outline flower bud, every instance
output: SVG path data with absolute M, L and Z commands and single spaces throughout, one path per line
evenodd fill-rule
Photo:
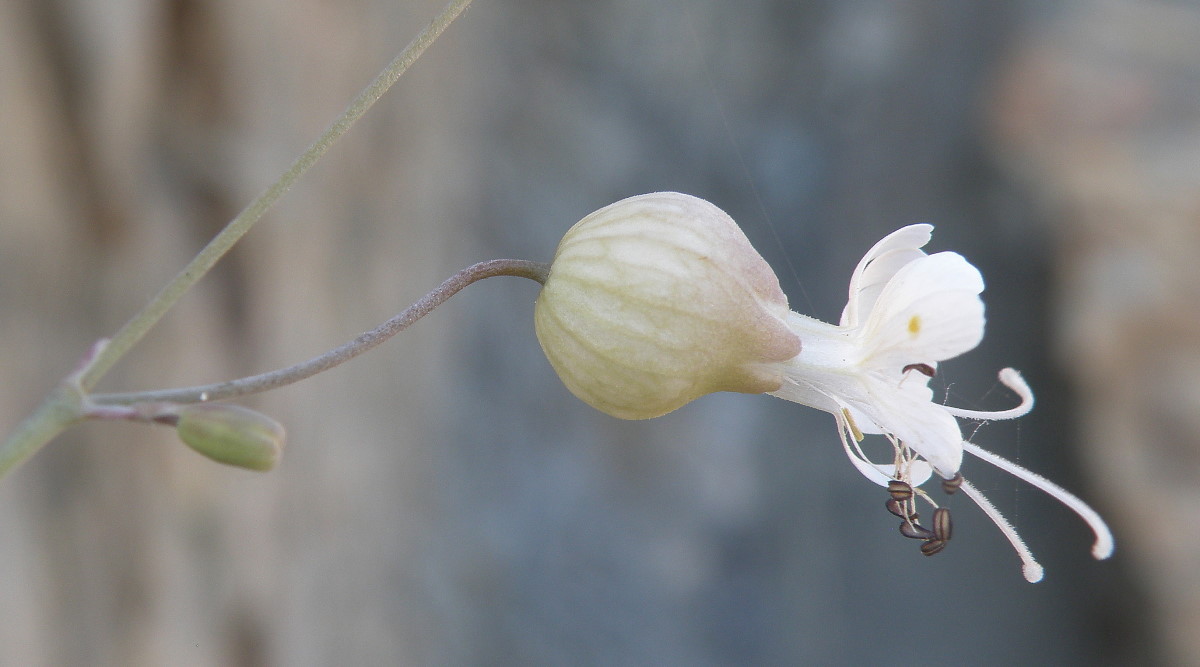
M 573 226 L 563 237 L 535 307 L 535 332 L 546 356 L 568 389 L 584 402 L 614 417 L 643 420 L 667 413 L 705 394 L 718 391 L 761 393 L 779 389 L 784 379 L 779 362 L 796 357 L 802 344 L 785 322 L 790 311 L 775 274 L 728 215 L 707 201 L 679 193 L 663 192 L 630 197 L 594 212 Z
M 220 463 L 258 471 L 268 471 L 277 464 L 286 437 L 282 425 L 265 415 L 237 405 L 215 404 L 186 405 L 178 410 L 177 433 L 183 442 L 199 453 Z

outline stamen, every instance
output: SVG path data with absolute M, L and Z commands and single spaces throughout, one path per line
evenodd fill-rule
M 849 424 L 838 415 L 836 415 L 839 437 L 845 451 L 852 464 L 868 479 L 882 486 L 886 486 L 890 480 L 890 473 L 885 473 L 867 459 L 857 441 L 852 442 Z
M 899 530 L 902 535 L 909 538 L 925 540 L 935 539 L 935 533 L 917 524 L 906 521 L 900 524 Z
M 939 508 L 934 511 L 933 518 L 933 533 L 937 540 L 945 542 L 950 540 L 952 535 L 952 523 L 949 509 L 945 508 Z
M 946 541 L 935 539 L 929 539 L 921 544 L 920 549 L 921 553 L 926 556 L 931 556 L 941 552 L 946 547 Z
M 1092 548 L 1092 554 L 1095 559 L 1102 560 L 1109 558 L 1114 550 L 1114 541 L 1111 531 L 1099 514 L 1083 501 L 1062 487 L 1044 477 L 1008 460 L 968 442 L 963 442 L 964 450 L 1019 478 L 1049 494 L 1072 510 L 1084 520 L 1095 535 L 1095 541 Z
M 965 418 L 987 420 L 993 419 L 1000 420 L 1020 417 L 1030 412 L 1034 404 L 1034 397 L 1031 389 L 1019 372 L 1011 368 L 1003 368 L 998 375 L 999 381 L 1015 393 L 1022 400 L 1019 405 L 1011 409 L 999 411 L 977 411 L 947 406 L 942 407 L 952 415 Z
M 894 515 L 902 519 L 911 520 L 915 515 L 909 512 L 906 506 L 906 503 L 902 503 L 891 497 L 885 504 L 887 510 Z
M 915 495 L 920 497 L 930 504 L 932 507 L 937 508 L 938 504 L 934 501 L 932 497 L 921 488 L 919 487 L 913 487 L 914 493 Z M 915 506 L 915 501 L 913 502 L 914 506 Z
M 902 374 L 905 374 L 910 371 L 916 371 L 930 378 L 935 377 L 936 371 L 931 365 L 923 363 L 906 364 L 902 369 Z
M 942 479 L 941 484 L 943 491 L 948 495 L 953 495 L 961 485 L 963 478 L 961 472 L 955 474 L 955 476 L 949 479 Z
M 906 482 L 899 480 L 892 480 L 888 482 L 887 489 L 892 498 L 902 502 L 910 500 L 913 496 L 913 488 Z
M 1012 525 L 1007 520 L 983 494 L 969 482 L 964 480 L 961 487 L 964 493 L 976 503 L 1001 531 L 1016 551 L 1023 564 L 1023 574 L 1028 582 L 1033 583 L 1040 581 L 1043 576 L 1043 568 L 1035 559 Z
M 843 408 L 842 412 L 852 435 L 856 442 L 861 442 L 865 437 L 856 424 L 848 408 Z

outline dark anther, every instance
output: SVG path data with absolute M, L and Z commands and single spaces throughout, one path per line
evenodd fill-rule
M 960 473 L 956 473 L 954 477 L 949 479 L 943 479 L 941 483 L 943 489 L 946 494 L 954 494 L 961 486 L 963 482 L 963 477 Z
M 885 506 L 889 512 L 902 519 L 908 519 L 909 515 L 906 510 L 904 504 L 893 498 L 891 498 L 886 501 Z
M 888 491 L 893 499 L 901 502 L 909 500 L 913 497 L 913 489 L 909 484 L 900 480 L 889 480 L 887 487 Z
M 935 533 L 915 523 L 904 521 L 899 526 L 900 533 L 904 536 L 912 539 L 929 540 L 935 539 Z
M 940 552 L 944 549 L 946 544 L 945 541 L 936 539 L 931 539 L 922 543 L 920 547 L 920 552 L 926 556 L 931 556 Z
M 931 365 L 923 363 L 916 363 L 912 364 L 909 364 L 903 367 L 902 373 L 906 373 L 910 371 L 916 371 L 930 378 L 935 377 L 935 370 Z
M 952 535 L 952 523 L 949 508 L 938 508 L 934 511 L 933 518 L 933 534 L 938 541 L 945 542 L 950 540 Z

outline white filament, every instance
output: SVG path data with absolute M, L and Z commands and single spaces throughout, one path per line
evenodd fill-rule
M 963 443 L 964 450 L 1021 479 L 1045 492 L 1061 502 L 1082 518 L 1096 535 L 1091 554 L 1098 560 L 1108 559 L 1114 551 L 1114 541 L 1111 531 L 1101 517 L 1093 509 L 1080 499 L 1062 487 L 1044 477 L 1008 460 L 968 442 Z
M 995 420 L 1011 419 L 1023 416 L 1031 411 L 1034 405 L 1034 398 L 1032 390 L 1018 371 L 1012 368 L 1003 368 L 999 373 L 1000 382 L 1017 394 L 1022 402 L 1016 407 L 1000 411 L 977 411 L 947 406 L 943 406 L 946 411 L 955 416 L 972 419 Z
M 961 487 L 962 491 L 978 505 L 996 525 L 1014 548 L 1022 561 L 1023 576 L 1031 583 L 1035 583 L 1041 580 L 1043 576 L 1043 568 L 1036 560 L 1013 526 L 977 488 L 968 481 L 963 480 Z

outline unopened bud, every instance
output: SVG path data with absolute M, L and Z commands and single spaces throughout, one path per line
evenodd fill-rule
M 220 463 L 258 471 L 268 471 L 276 465 L 281 454 L 285 439 L 284 427 L 264 414 L 236 405 L 214 403 L 182 406 L 178 411 L 177 432 L 182 441 L 197 452 Z
M 797 356 L 801 341 L 785 324 L 790 311 L 775 274 L 728 215 L 707 201 L 679 193 L 663 192 L 631 197 L 598 210 L 577 223 L 564 235 L 535 308 L 535 331 L 546 356 L 568 389 L 582 400 L 615 418 L 644 419 L 663 415 L 707 393 L 722 391 L 760 393 L 778 390 L 784 379 L 778 363 Z

